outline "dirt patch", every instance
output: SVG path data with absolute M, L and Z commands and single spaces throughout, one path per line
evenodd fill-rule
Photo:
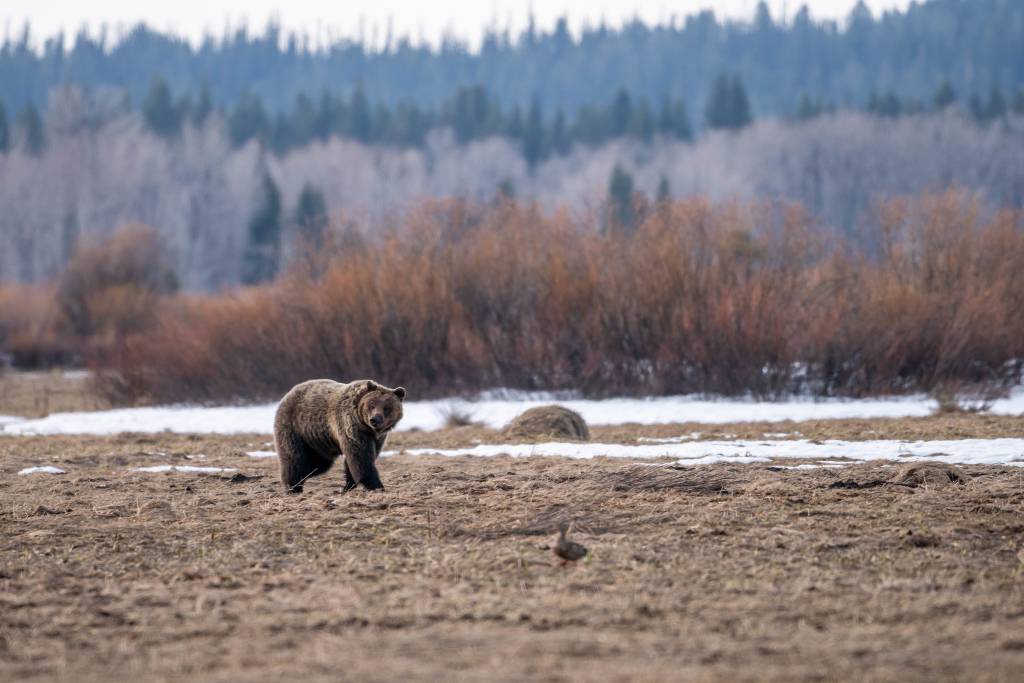
M 607 459 L 387 457 L 380 462 L 385 493 L 342 492 L 343 477 L 327 475 L 299 497 L 279 493 L 274 459 L 248 459 L 246 451 L 266 448 L 266 437 L 125 436 L 110 438 L 0 438 L 0 679 L 6 680 L 329 681 L 341 677 L 374 680 L 834 680 L 1016 680 L 1024 663 L 1024 580 L 1024 489 L 1019 468 L 964 466 L 964 485 L 829 489 L 835 480 L 888 480 L 891 466 L 861 464 L 838 470 L 773 470 L 757 465 L 720 465 L 683 470 Z M 561 569 L 547 546 L 561 521 L 572 522 L 574 536 L 591 554 L 573 567 Z M 131 467 L 182 464 L 237 468 L 237 474 L 137 473 Z M 17 476 L 19 468 L 47 464 L 60 465 L 68 474 Z

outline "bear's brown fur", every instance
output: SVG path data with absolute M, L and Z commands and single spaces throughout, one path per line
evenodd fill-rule
M 579 441 L 590 441 L 589 430 L 586 423 L 580 415 L 574 411 L 558 405 L 548 405 L 535 407 L 527 410 L 515 418 L 504 428 L 503 432 L 507 437 L 531 439 L 544 438 L 560 438 Z
M 322 475 L 329 470 L 339 456 L 343 458 L 346 479 L 345 490 L 349 490 L 360 484 L 370 490 L 383 489 L 375 464 L 389 432 L 402 417 L 402 404 L 406 391 L 401 387 L 390 389 L 370 380 L 360 380 L 345 384 L 329 380 L 312 380 L 297 385 L 287 393 L 280 403 L 275 418 L 275 443 L 281 466 L 282 482 L 287 492 L 300 493 L 303 489 L 303 482 L 310 477 Z

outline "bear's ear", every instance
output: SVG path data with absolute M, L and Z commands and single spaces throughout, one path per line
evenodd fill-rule
M 380 389 L 380 386 L 371 380 L 362 381 L 362 386 L 357 389 L 356 400 L 357 403 L 362 401 L 364 397 L 372 392 Z
M 398 387 L 394 390 L 395 396 L 396 394 L 400 401 L 403 401 L 406 395 L 406 389 L 403 387 Z

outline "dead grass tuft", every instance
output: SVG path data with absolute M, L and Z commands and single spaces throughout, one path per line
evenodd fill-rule
M 920 462 L 903 466 L 889 478 L 890 482 L 912 487 L 946 485 L 951 483 L 961 485 L 967 484 L 968 478 L 961 468 L 940 463 L 926 462 Z

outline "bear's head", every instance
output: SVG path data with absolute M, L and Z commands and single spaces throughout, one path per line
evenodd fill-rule
M 402 387 L 391 389 L 368 381 L 367 391 L 361 397 L 358 404 L 358 410 L 360 421 L 378 434 L 392 429 L 403 416 L 402 404 L 407 391 Z

